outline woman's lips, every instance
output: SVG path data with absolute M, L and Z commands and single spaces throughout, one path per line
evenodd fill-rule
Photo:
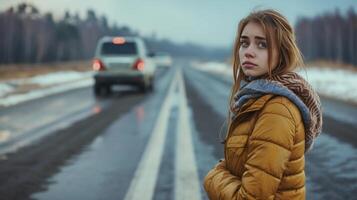
M 253 63 L 249 62 L 243 62 L 242 66 L 245 68 L 250 69 L 256 67 L 257 65 Z

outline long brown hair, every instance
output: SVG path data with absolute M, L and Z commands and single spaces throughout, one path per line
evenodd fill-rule
M 241 64 L 239 59 L 240 39 L 242 32 L 246 25 L 250 22 L 258 23 L 263 29 L 266 35 L 268 50 L 268 74 L 264 75 L 268 78 L 278 75 L 280 75 L 293 70 L 300 66 L 304 66 L 302 55 L 296 43 L 295 36 L 293 29 L 285 17 L 275 10 L 268 9 L 266 10 L 254 11 L 240 21 L 238 28 L 233 50 L 233 54 L 232 58 L 233 62 L 233 84 L 230 95 L 229 104 L 228 121 L 230 121 L 234 96 L 238 92 L 242 80 L 247 80 L 247 78 L 242 71 Z M 272 53 L 273 41 L 278 53 L 278 64 L 272 71 Z

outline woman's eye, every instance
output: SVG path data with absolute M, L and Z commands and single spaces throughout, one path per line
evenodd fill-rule
M 241 47 L 245 47 L 245 48 L 249 46 L 249 43 L 246 41 L 240 41 Z
M 267 48 L 267 46 L 266 42 L 259 42 L 258 45 L 259 48 Z

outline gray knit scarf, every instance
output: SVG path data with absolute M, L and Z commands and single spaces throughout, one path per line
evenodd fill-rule
M 299 109 L 303 119 L 305 130 L 305 153 L 312 149 L 313 144 L 316 137 L 321 133 L 322 125 L 322 110 L 319 96 L 317 94 L 312 88 L 309 83 L 296 73 L 294 72 L 289 72 L 282 75 L 272 77 L 271 79 L 256 79 L 246 83 L 241 88 L 234 97 L 234 104 L 232 105 L 233 111 L 233 118 L 235 118 L 235 111 L 237 110 L 245 103 L 250 99 L 254 98 L 255 99 L 267 94 L 273 94 L 282 96 L 286 97 L 296 105 Z

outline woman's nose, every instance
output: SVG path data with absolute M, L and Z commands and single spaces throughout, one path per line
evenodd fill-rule
M 253 45 L 249 45 L 246 49 L 244 53 L 244 56 L 248 58 L 252 58 L 255 57 L 255 54 Z

